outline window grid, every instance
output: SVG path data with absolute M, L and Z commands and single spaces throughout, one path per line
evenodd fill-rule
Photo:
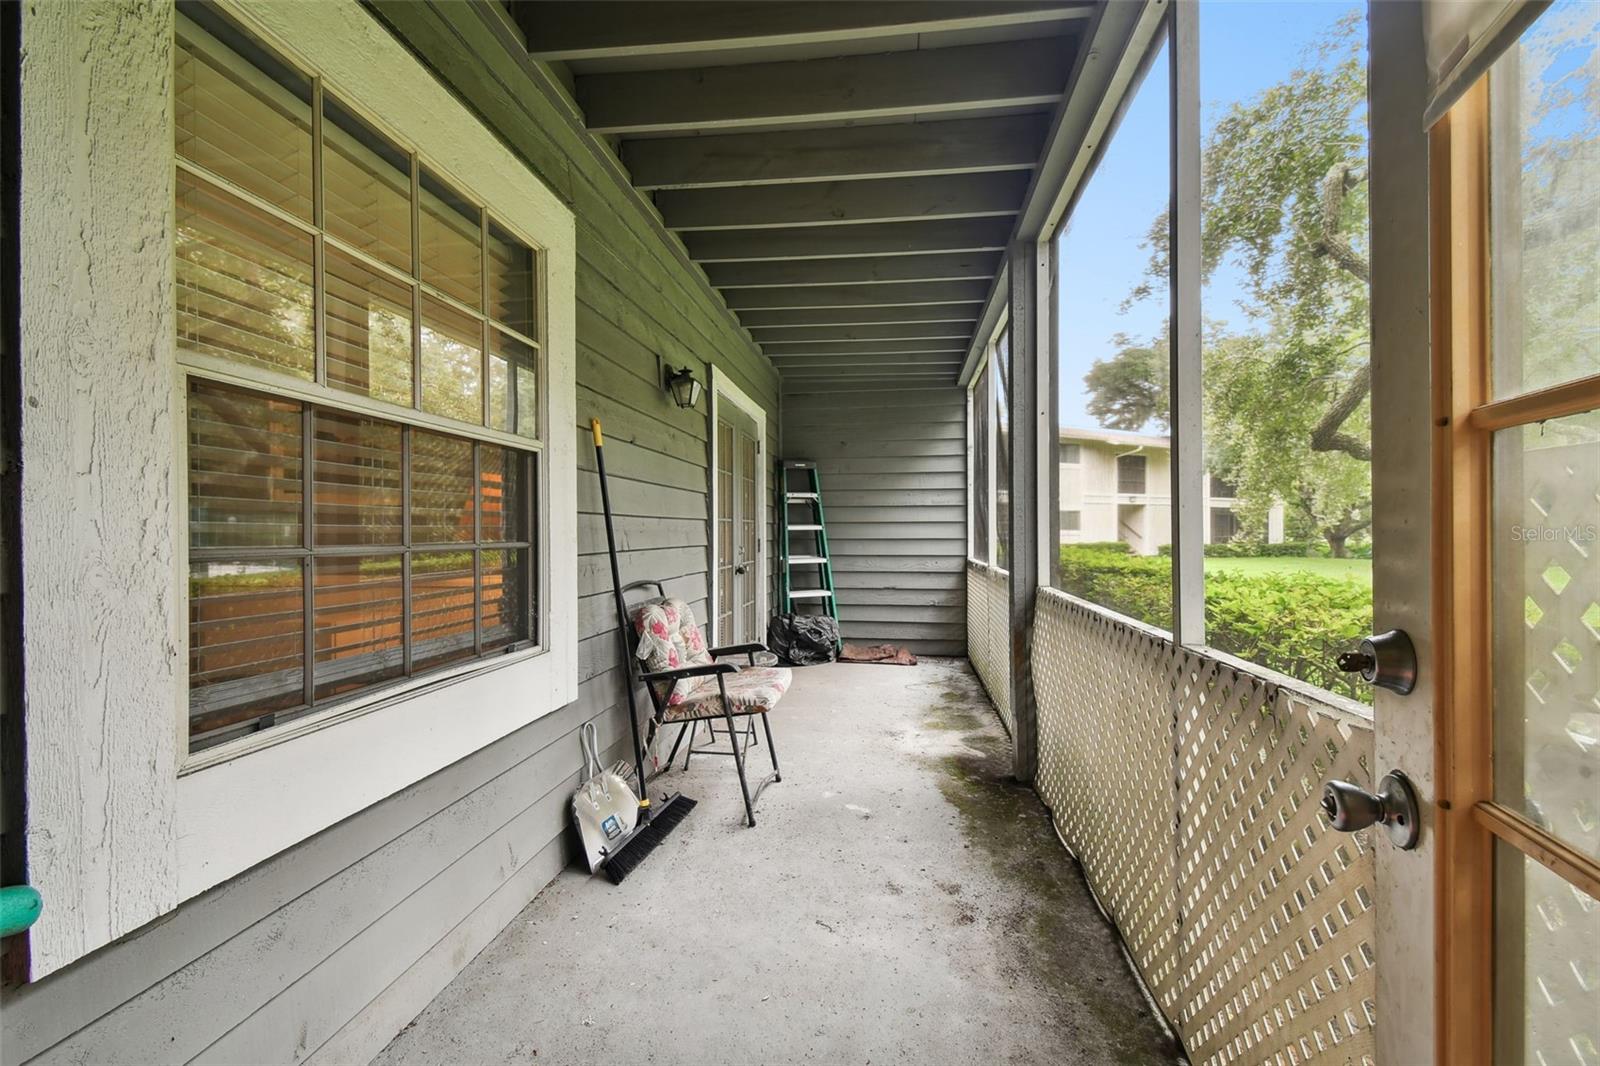
M 189 546 L 185 568 L 192 581 L 193 564 L 293 562 L 300 565 L 302 706 L 286 708 L 260 696 L 232 707 L 190 708 L 190 749 L 196 750 L 392 686 L 406 679 L 536 645 L 539 635 L 536 608 L 538 457 L 542 451 L 543 349 L 538 337 L 496 316 L 495 292 L 504 300 L 508 278 L 527 281 L 507 313 L 542 333 L 543 256 L 537 247 L 429 166 L 430 178 L 476 213 L 478 309 L 423 279 L 421 155 L 353 104 L 326 92 L 322 76 L 307 72 L 246 34 L 269 58 L 310 81 L 311 220 L 306 220 L 186 156 L 182 137 L 175 156 L 176 171 L 198 187 L 234 199 L 308 241 L 310 247 L 312 372 L 310 380 L 288 368 L 265 367 L 220 354 L 191 350 L 180 329 L 177 348 L 187 397 L 196 383 L 270 397 L 300 406 L 300 542 L 297 547 Z M 400 430 L 400 543 L 318 545 L 316 529 L 317 416 L 324 411 L 383 421 Z M 410 271 L 402 271 L 377 255 L 327 231 L 326 112 L 329 100 L 409 160 Z M 385 676 L 317 695 L 318 682 L 327 683 L 327 664 L 318 662 L 318 563 L 363 556 L 397 557 L 401 580 L 399 677 Z M 410 404 L 404 405 L 329 380 L 329 252 L 410 294 Z M 411 528 L 416 432 L 453 435 L 471 445 L 472 543 L 420 544 Z M 462 551 L 471 554 L 471 654 L 417 668 L 414 561 L 419 552 Z M 425 408 L 423 310 L 427 299 L 471 320 L 477 334 L 477 420 L 463 421 Z M 499 636 L 505 620 L 496 623 L 497 644 L 485 650 L 485 552 L 501 553 L 495 594 L 520 608 L 508 642 Z M 246 81 L 260 76 L 252 59 L 202 26 L 180 17 L 180 35 L 196 43 L 195 56 L 223 60 Z M 500 487 L 501 538 L 519 533 L 524 539 L 483 541 L 485 447 L 504 449 Z M 517 361 L 507 349 L 503 429 L 495 427 L 495 331 L 527 348 Z M 514 253 L 509 271 L 503 259 L 491 265 L 491 233 Z M 525 397 L 516 382 L 519 369 L 528 375 L 533 412 L 517 410 Z M 195 729 L 196 718 L 223 718 L 221 724 Z M 505 511 L 515 486 L 516 515 Z M 459 212 L 469 227 L 474 215 Z

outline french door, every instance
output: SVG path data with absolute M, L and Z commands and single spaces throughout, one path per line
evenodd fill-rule
M 1594 5 L 1555 4 L 1434 126 L 1430 135 L 1436 685 L 1437 1061 L 1445 1064 L 1600 1062 L 1600 151 L 1595 100 L 1600 91 L 1600 14 Z
M 724 645 L 763 640 L 758 602 L 764 571 L 760 558 L 762 507 L 760 430 L 753 418 L 733 404 L 724 401 L 716 406 L 716 467 L 714 568 L 717 578 L 715 613 L 717 621 L 715 640 Z

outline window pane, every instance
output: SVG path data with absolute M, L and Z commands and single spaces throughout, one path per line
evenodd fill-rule
M 518 340 L 491 327 L 490 374 L 490 427 L 534 439 L 538 436 L 537 414 L 538 385 L 537 381 L 536 350 Z
M 995 488 L 993 526 L 995 533 L 994 555 L 997 567 L 1009 568 L 1010 514 L 1010 467 L 1011 455 L 1009 402 L 1010 380 L 1010 331 L 1009 326 L 1001 334 L 996 345 L 994 358 L 995 376 L 993 384 L 995 389 L 994 416 L 996 426 L 994 463 L 995 471 Z
M 315 367 L 312 237 L 203 181 L 180 171 L 176 180 L 177 319 L 179 343 L 193 351 L 310 379 Z
M 972 557 L 981 562 L 990 562 L 989 541 L 989 467 L 990 463 L 989 422 L 991 411 L 990 368 L 986 365 L 979 371 L 971 393 L 972 416 L 971 421 L 973 468 L 971 473 L 970 500 L 972 519 Z
M 316 546 L 397 545 L 402 542 L 401 427 L 367 417 L 319 409 L 314 416 L 314 517 Z
M 325 261 L 326 307 L 325 318 L 328 384 L 338 388 L 409 408 L 412 403 L 412 289 L 328 246 Z
M 1231 517 L 1195 531 L 1212 542 L 1204 570 L 1206 644 L 1355 699 L 1371 701 L 1371 687 L 1335 668 L 1337 654 L 1352 647 L 1373 629 L 1368 179 L 1367 6 L 1348 2 L 1201 0 L 1199 11 L 1201 162 L 1203 472 L 1232 486 Z M 1151 468 L 1153 490 L 1162 476 Z
M 420 237 L 421 279 L 473 308 L 482 308 L 483 267 L 482 260 L 482 229 L 479 209 L 425 169 L 420 170 Z
M 422 301 L 422 409 L 431 413 L 479 425 L 483 424 L 482 399 L 482 357 L 481 324 L 478 320 L 434 299 L 424 297 Z
M 1493 389 L 1501 397 L 1555 385 L 1600 371 L 1600 203 L 1600 4 L 1578 0 L 1561 0 L 1548 9 L 1492 68 L 1490 130 Z
M 1495 841 L 1495 942 L 1494 947 L 1496 1063 L 1555 1064 L 1595 1062 L 1600 1055 L 1600 903 L 1500 839 Z
M 480 444 L 482 515 L 481 541 L 485 543 L 508 542 L 531 542 L 531 532 L 528 526 L 529 500 L 532 490 L 528 477 L 529 463 L 525 454 L 497 446 Z
M 412 590 L 411 607 L 414 669 L 421 670 L 471 657 L 475 652 L 474 557 L 470 548 L 456 551 L 418 553 L 412 557 Z
M 1170 145 L 1169 52 L 1163 44 L 1137 86 L 1056 240 L 1060 450 L 1058 509 L 1076 517 L 1062 525 L 1060 554 L 1063 590 L 1162 629 L 1171 628 L 1171 565 L 1162 548 L 1170 543 L 1169 438 L 1170 427 L 1168 319 L 1171 298 L 1166 261 L 1151 250 L 1166 247 L 1165 228 L 1170 199 Z
M 323 96 L 323 156 L 324 224 L 328 233 L 409 274 L 412 270 L 410 157 L 329 96 Z
M 1496 433 L 1493 464 L 1493 558 L 1496 799 L 1587 854 L 1600 856 L 1600 411 L 1596 411 Z
M 299 404 L 192 379 L 188 397 L 189 545 L 191 549 L 226 547 L 297 547 L 302 543 L 302 409 Z
M 412 434 L 411 507 L 412 542 L 416 544 L 470 542 L 474 537 L 473 482 L 473 445 L 470 441 L 415 429 Z
M 402 560 L 399 555 L 326 556 L 315 560 L 314 617 L 315 660 L 313 670 L 316 700 L 404 675 L 403 632 L 403 583 Z
M 488 252 L 489 316 L 528 337 L 536 338 L 535 290 L 534 285 L 534 254 L 529 247 L 491 221 L 488 227 Z
M 485 651 L 531 638 L 531 613 L 526 594 L 528 569 L 532 553 L 527 549 L 486 550 L 479 553 L 482 578 L 482 623 L 483 645 Z
M 267 202 L 308 222 L 312 220 L 311 80 L 283 64 L 225 20 L 207 17 L 203 8 L 194 11 L 208 22 L 205 31 L 187 17 L 178 19 L 175 92 L 176 147 L 180 156 L 201 166 Z
M 304 593 L 301 561 L 293 560 L 210 561 L 191 563 L 189 582 L 189 678 L 191 735 L 205 734 L 250 721 L 264 714 L 301 706 L 304 694 Z

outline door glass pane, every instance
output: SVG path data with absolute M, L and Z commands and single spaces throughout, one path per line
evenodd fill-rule
M 479 209 L 423 167 L 419 172 L 419 238 L 421 279 L 475 309 L 482 308 L 483 269 L 482 258 L 482 225 Z
M 490 333 L 490 427 L 530 438 L 536 438 L 538 433 L 537 406 L 538 395 L 536 353 L 532 347 L 492 327 Z
M 397 425 L 361 416 L 319 409 L 314 416 L 314 542 L 316 546 L 398 545 L 402 543 L 401 428 Z
M 413 640 L 413 668 L 422 670 L 470 657 L 475 653 L 474 553 L 468 548 L 449 552 L 419 552 L 412 556 L 410 609 Z
M 422 297 L 422 409 L 431 413 L 473 424 L 482 424 L 482 337 L 480 321 L 444 303 L 428 297 Z
M 180 170 L 176 176 L 176 271 L 177 327 L 179 343 L 191 351 L 310 379 L 315 369 L 313 270 L 313 238 L 283 220 Z
M 488 262 L 489 314 L 491 318 L 530 338 L 537 338 L 536 329 L 534 275 L 534 253 L 528 246 L 491 221 L 488 227 Z
M 1160 552 L 1170 542 L 1169 441 L 1170 413 L 1168 318 L 1171 302 L 1165 257 L 1151 257 L 1152 233 L 1165 227 L 1170 198 L 1170 55 L 1164 43 L 1152 58 L 1056 241 L 1060 444 L 1058 507 L 1064 516 L 1060 538 L 1061 582 L 1066 591 L 1163 629 L 1171 629 L 1171 559 Z M 1122 476 L 1140 464 L 1150 498 L 1120 499 Z
M 1234 492 L 1228 516 L 1214 527 L 1196 515 L 1204 541 L 1205 642 L 1214 648 L 1368 703 L 1372 688 L 1336 668 L 1336 656 L 1372 632 L 1372 461 L 1369 295 L 1370 250 L 1367 5 L 1345 2 L 1200 0 L 1199 69 L 1201 136 L 1202 379 L 1203 467 L 1191 476 L 1222 481 Z M 1164 495 L 1170 476 L 1152 461 L 1147 484 Z
M 262 714 L 294 708 L 304 703 L 304 593 L 301 560 L 237 560 L 193 562 L 189 569 L 189 709 L 191 735 L 209 733 L 258 718 Z
M 211 16 L 202 8 L 193 8 L 208 23 L 204 29 L 188 17 L 178 18 L 174 92 L 177 154 L 267 202 L 308 222 L 312 220 L 311 80 L 287 66 L 225 20 Z
M 405 285 L 328 246 L 325 264 L 326 309 L 325 316 L 328 383 L 334 387 L 406 407 L 412 406 L 413 375 L 412 342 L 412 286 Z
M 191 549 L 226 547 L 299 547 L 302 543 L 302 408 L 299 404 L 196 380 L 190 382 L 188 418 L 189 512 L 189 545 Z
M 734 636 L 737 641 L 757 640 L 756 598 L 757 583 L 763 579 L 757 565 L 758 549 L 757 464 L 758 458 L 756 440 L 748 435 L 739 434 L 740 534 L 739 559 L 748 564 L 745 574 L 740 576 L 741 589 L 740 604 L 742 630 Z
M 466 542 L 474 538 L 473 443 L 467 440 L 414 429 L 411 444 L 411 537 L 414 544 Z
M 1600 411 L 1502 431 L 1495 435 L 1493 541 L 1496 737 L 1494 767 L 1496 798 L 1587 854 L 1600 856 Z
M 1550 386 L 1600 372 L 1600 135 L 1600 4 L 1579 0 L 1560 0 L 1543 13 L 1516 45 L 1496 61 L 1491 73 L 1490 94 L 1493 391 L 1498 398 Z
M 727 422 L 719 419 L 717 449 L 717 488 L 718 510 L 717 518 L 718 578 L 718 639 L 731 640 L 734 611 L 734 580 L 733 567 L 735 559 L 734 526 L 734 428 Z
M 322 133 L 325 149 L 323 155 L 324 223 L 328 232 L 358 249 L 409 274 L 412 270 L 411 162 L 409 156 L 328 95 L 324 96 Z
M 404 674 L 403 631 L 403 582 L 402 557 L 398 555 L 322 556 L 314 562 L 314 668 L 315 695 L 318 700 L 384 680 L 398 677 Z
M 1600 902 L 1507 844 L 1497 840 L 1495 846 L 1495 1063 L 1556 1064 L 1600 1062 Z

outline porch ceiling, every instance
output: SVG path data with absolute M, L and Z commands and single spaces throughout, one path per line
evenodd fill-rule
M 1085 0 L 814 0 L 804 3 L 679 0 L 597 3 L 580 0 L 513 0 L 511 8 L 534 58 L 548 62 L 568 84 L 591 132 L 610 141 L 638 187 L 788 380 L 848 377 L 853 383 L 948 384 L 959 373 L 1096 5 Z

